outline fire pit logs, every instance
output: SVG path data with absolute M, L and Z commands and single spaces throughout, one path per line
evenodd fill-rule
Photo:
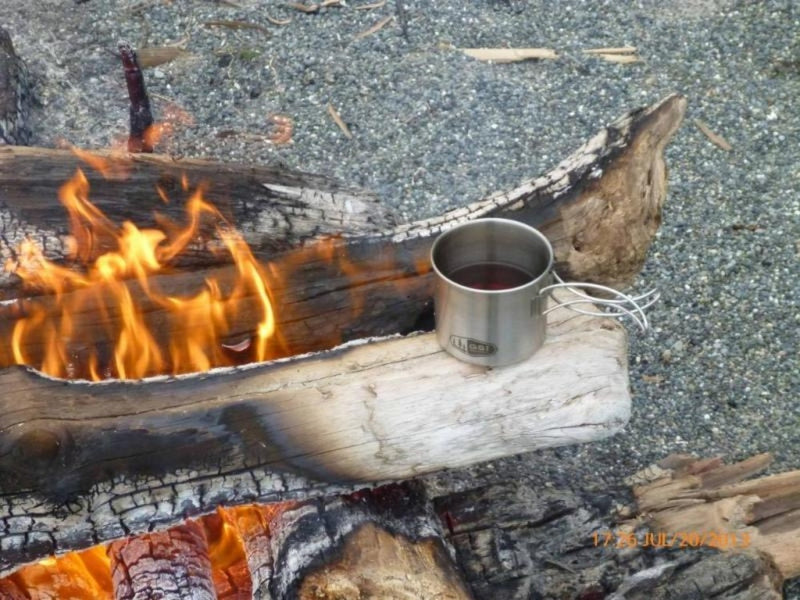
M 604 129 L 549 174 L 436 218 L 399 226 L 371 195 L 313 176 L 276 170 L 138 155 L 86 160 L 108 169 L 105 179 L 88 172 L 92 201 L 113 224 L 128 219 L 144 226 L 154 225 L 153 208 L 179 222 L 184 208 L 164 203 L 154 189 L 167 196 L 186 187 L 182 181 L 209 181 L 203 195 L 241 234 L 270 276 L 270 293 L 278 336 L 271 362 L 174 377 L 158 375 L 139 381 L 67 382 L 12 364 L 22 362 L 41 368 L 48 339 L 15 337 L 20 316 L 36 304 L 47 314 L 61 314 L 52 297 L 23 287 L 16 274 L 3 275 L 0 338 L 15 344 L 13 351 L 1 348 L 0 396 L 0 573 L 41 557 L 170 526 L 223 505 L 303 499 L 350 490 L 354 481 L 399 479 L 541 447 L 597 439 L 617 431 L 629 417 L 625 333 L 618 324 L 559 311 L 551 313 L 550 341 L 531 361 L 505 369 L 491 370 L 462 364 L 441 352 L 431 334 L 407 334 L 431 328 L 430 244 L 439 232 L 457 223 L 486 216 L 505 216 L 537 226 L 552 240 L 561 276 L 613 285 L 628 285 L 639 271 L 659 221 L 666 183 L 662 151 L 682 120 L 686 100 L 672 95 L 651 108 L 635 111 Z M 45 257 L 67 269 L 80 269 L 54 192 L 80 162 L 72 152 L 10 147 L 0 150 L 0 258 L 16 261 L 18 244 L 26 237 L 42 246 Z M 220 251 L 219 231 L 213 228 L 199 231 L 184 255 L 145 283 L 179 295 L 195 293 L 212 275 L 224 296 L 238 271 Z M 156 341 L 188 337 L 192 328 L 157 302 L 143 304 L 141 318 Z M 253 296 L 244 295 L 222 343 L 236 349 L 251 340 L 260 318 Z M 70 314 L 72 331 L 101 332 L 123 318 L 122 313 L 87 311 Z M 91 253 L 99 255 L 115 244 L 109 227 L 93 230 Z M 126 279 L 127 296 L 140 298 L 143 285 Z M 65 294 L 86 294 L 80 287 Z
M 529 470 L 512 481 L 485 484 L 455 492 L 439 490 L 435 480 L 391 485 L 321 499 L 225 508 L 160 532 L 143 534 L 27 567 L 0 581 L 0 598 L 65 597 L 120 600 L 137 597 L 246 599 L 271 598 L 310 600 L 352 598 L 522 600 L 530 598 L 714 598 L 720 600 L 778 600 L 784 579 L 800 575 L 796 546 L 799 473 L 791 472 L 743 481 L 768 465 L 772 456 L 762 455 L 726 466 L 721 460 L 672 455 L 622 482 L 598 480 L 584 473 L 574 477 L 563 472 L 564 464 L 553 458 L 537 461 L 537 474 Z M 546 485 L 558 471 L 563 473 L 557 487 Z

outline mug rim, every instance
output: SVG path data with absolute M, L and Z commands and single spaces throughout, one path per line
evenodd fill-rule
M 460 290 L 480 294 L 497 295 L 514 292 L 538 285 L 552 271 L 554 262 L 554 254 L 552 246 L 548 239 L 537 229 L 524 223 L 512 219 L 496 217 L 484 217 L 456 225 L 440 233 L 432 244 L 430 252 L 430 263 L 435 273 L 450 285 Z M 435 253 L 442 240 L 456 231 L 465 228 L 483 225 L 488 222 L 499 224 L 503 226 L 517 227 L 533 234 L 543 242 L 548 253 L 547 267 L 537 276 L 530 281 L 519 286 L 497 290 L 486 290 L 463 285 L 454 281 L 440 270 L 434 259 Z

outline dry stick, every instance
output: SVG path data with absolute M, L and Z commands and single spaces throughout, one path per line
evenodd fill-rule
M 283 20 L 272 17 L 268 15 L 265 15 L 265 18 L 271 23 L 275 25 L 282 26 L 283 26 L 287 25 L 291 23 L 292 19 L 287 19 Z
M 386 0 L 379 0 L 381 1 L 359 6 L 354 7 L 355 10 L 371 10 L 383 7 L 386 4 Z
M 180 48 L 173 46 L 164 46 L 160 47 L 149 47 L 140 49 L 138 53 L 137 60 L 140 68 L 144 69 L 157 66 L 168 63 L 178 58 L 189 56 L 188 52 Z
M 623 47 L 614 47 L 596 48 L 583 50 L 583 53 L 588 54 L 632 54 L 636 53 L 637 49 L 636 47 L 628 46 Z
M 555 59 L 559 56 L 554 50 L 546 48 L 461 48 L 465 54 L 478 60 L 491 61 L 498 63 L 502 63 L 513 62 L 532 59 Z
M 204 26 L 208 28 L 211 27 L 222 27 L 230 29 L 247 29 L 260 31 L 269 35 L 270 31 L 266 26 L 255 23 L 238 20 L 212 20 L 204 22 Z
M 284 5 L 290 8 L 292 8 L 301 12 L 308 13 L 315 13 L 319 11 L 321 5 L 315 4 L 308 5 L 297 2 L 289 2 Z
M 130 102 L 130 129 L 127 150 L 132 153 L 153 152 L 153 147 L 146 135 L 147 129 L 152 126 L 154 121 L 150 107 L 149 99 L 146 91 L 143 74 L 139 66 L 135 52 L 128 43 L 121 42 L 118 47 L 122 59 Z
M 361 32 L 355 36 L 355 39 L 361 39 L 377 32 L 394 19 L 394 16 L 389 16 L 382 19 L 372 26 L 366 30 Z
M 730 143 L 720 135 L 715 133 L 706 123 L 699 119 L 694 119 L 694 123 L 698 128 L 713 144 L 726 151 L 730 151 L 733 149 Z
M 343 120 L 333 105 L 330 102 L 328 105 L 328 112 L 334 121 L 348 139 L 352 139 L 353 136 L 347 125 Z

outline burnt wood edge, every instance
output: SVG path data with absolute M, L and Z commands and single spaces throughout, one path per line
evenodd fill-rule
M 347 269 L 315 252 L 317 245 L 294 239 L 295 247 L 282 253 L 262 248 L 255 255 L 289 277 L 273 289 L 279 310 L 279 324 L 283 345 L 277 354 L 288 355 L 320 350 L 343 341 L 395 333 L 405 333 L 430 324 L 432 280 L 420 266 L 426 264 L 431 242 L 440 231 L 481 216 L 504 216 L 539 226 L 553 243 L 558 272 L 564 277 L 621 287 L 630 284 L 641 269 L 658 224 L 666 190 L 666 176 L 661 153 L 680 123 L 687 103 L 676 94 L 647 109 L 640 110 L 604 129 L 547 175 L 525 183 L 510 192 L 495 194 L 484 201 L 415 223 L 370 233 L 343 225 L 338 238 L 329 240 L 324 247 L 331 248 L 348 263 Z M 159 286 L 179 295 L 195 294 L 208 272 L 197 265 L 158 276 Z M 146 306 L 148 324 L 162 345 L 183 332 L 164 307 Z M 251 333 L 258 308 L 249 297 L 226 343 L 235 343 Z M 75 329 L 87 332 L 101 344 L 111 344 L 98 329 L 93 313 L 75 315 Z M 9 340 L 19 306 L 7 303 L 0 307 L 0 332 Z M 39 365 L 44 347 L 33 339 L 23 350 L 31 365 Z M 316 217 L 300 209 L 293 219 L 307 224 Z M 232 266 L 212 268 L 224 278 L 235 272 Z M 10 351 L 1 349 L 5 363 L 12 362 Z M 358 296 L 361 310 L 354 314 L 354 295 Z M 52 304 L 49 298 L 40 298 L 36 305 Z M 81 298 L 83 289 L 68 293 Z M 359 274 L 355 282 L 351 274 L 355 269 Z M 134 284 L 128 287 L 138 298 Z

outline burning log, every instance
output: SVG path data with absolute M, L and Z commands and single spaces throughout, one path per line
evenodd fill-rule
M 200 554 L 211 561 L 194 572 L 200 585 L 182 587 L 183 597 L 168 585 L 153 589 L 165 598 L 206 597 L 209 569 L 216 573 L 222 566 L 236 574 L 225 581 L 214 575 L 216 595 L 224 600 L 259 598 L 305 599 L 336 598 L 474 598 L 478 600 L 544 598 L 699 598 L 778 600 L 784 578 L 797 576 L 796 523 L 791 517 L 797 495 L 797 471 L 741 482 L 772 459 L 764 454 L 732 465 L 673 455 L 622 482 L 595 480 L 583 470 L 571 472 L 555 460 L 539 457 L 537 473 L 526 470 L 514 479 L 456 492 L 439 491 L 434 482 L 395 484 L 340 496 L 275 505 L 254 505 L 228 509 L 172 529 L 166 534 L 145 534 L 124 543 L 143 550 L 137 557 L 146 558 L 163 551 L 161 542 L 148 549 L 152 539 L 174 539 L 193 531 L 191 548 L 168 553 L 173 563 Z M 129 574 L 130 585 L 111 588 L 111 566 L 102 545 L 85 552 L 29 566 L 0 581 L 0 589 L 8 598 L 53 597 L 54 590 L 71 590 L 75 599 L 109 600 L 132 586 L 154 581 L 149 570 Z M 718 537 L 735 535 L 737 542 L 724 546 L 692 537 L 711 530 Z M 223 535 L 208 535 L 211 520 L 226 527 Z M 751 547 L 742 547 L 746 530 L 754 534 Z M 738 514 L 731 507 L 757 506 Z M 750 526 L 737 519 L 750 514 Z M 777 515 L 782 525 L 768 522 Z M 122 544 L 114 541 L 109 554 Z
M 132 600 L 136 598 L 170 597 L 179 598 L 192 598 L 198 600 L 216 600 L 207 545 L 202 527 L 193 520 L 164 532 L 158 532 L 135 538 L 124 539 L 111 544 L 107 550 L 110 557 L 115 600 Z
M 316 195 L 296 175 L 292 184 L 285 177 L 277 183 L 263 183 L 267 173 L 260 173 L 245 190 L 231 188 L 237 194 L 218 208 L 239 227 L 257 259 L 268 261 L 274 277 L 270 284 L 274 304 L 281 307 L 276 322 L 280 340 L 270 356 L 276 358 L 321 350 L 349 340 L 419 330 L 430 316 L 432 279 L 429 275 L 428 254 L 433 239 L 441 230 L 464 221 L 485 216 L 506 216 L 537 225 L 553 242 L 559 272 L 566 277 L 624 286 L 637 274 L 659 223 L 666 182 L 662 150 L 681 120 L 686 101 L 674 95 L 648 110 L 635 112 L 600 133 L 550 174 L 446 215 L 407 225 L 385 227 L 391 216 L 373 214 L 371 201 L 359 201 L 356 193 L 330 197 L 320 210 Z M 9 191 L 3 222 L 13 225 L 13 231 L 0 231 L 0 254 L 13 257 L 13 244 L 26 235 L 40 240 L 50 258 L 66 258 L 66 245 L 52 225 L 54 210 L 48 203 L 30 208 L 28 176 L 35 164 L 64 175 L 64 155 L 46 153 L 47 163 L 16 149 L 0 156 L 0 186 Z M 222 282 L 234 280 L 236 267 L 220 267 L 210 272 L 197 266 L 217 260 L 188 253 L 189 259 L 199 261 L 190 269 L 178 269 L 153 279 L 163 289 L 177 295 L 197 294 L 211 273 Z M 169 308 L 144 301 L 140 312 L 162 347 L 197 326 L 193 320 L 169 318 Z M 251 333 L 257 320 L 252 298 L 242 298 L 225 343 L 234 347 Z M 96 204 L 111 218 L 140 210 L 105 181 Z M 70 316 L 73 331 L 98 330 L 97 309 L 76 291 L 69 303 L 85 307 Z M 17 353 L 27 365 L 42 366 L 42 353 L 53 345 L 50 338 L 26 339 Z M 118 167 L 135 171 L 125 183 L 137 190 L 141 172 L 163 175 L 164 168 L 152 169 L 159 161 L 135 159 Z M 289 204 L 275 203 L 271 194 L 255 205 L 240 194 L 256 186 L 267 187 Z M 11 305 L 4 318 L 7 337 L 19 314 L 19 306 Z M 110 314 L 101 326 L 118 332 L 120 314 Z M 201 163 L 186 163 L 190 175 L 201 175 Z M 330 237 L 334 226 L 318 224 L 335 218 L 340 236 Z M 208 199 L 214 201 L 227 188 L 209 189 Z M 6 296 L 25 294 L 18 286 Z M 134 285 L 130 296 L 142 297 Z M 108 207 L 107 198 L 122 200 Z M 101 331 L 93 339 L 102 345 Z M 175 171 L 166 180 L 178 181 Z M 32 192 L 46 196 L 39 187 Z M 36 305 L 48 306 L 46 299 Z
M 624 330 L 615 324 L 558 310 L 550 314 L 550 342 L 529 361 L 506 369 L 488 370 L 460 363 L 440 351 L 431 334 L 359 343 L 354 340 L 423 329 L 430 314 L 431 278 L 426 274 L 429 246 L 439 231 L 465 220 L 487 216 L 507 216 L 539 226 L 553 242 L 561 275 L 623 285 L 636 276 L 659 221 L 666 181 L 662 150 L 682 120 L 685 99 L 674 95 L 651 108 L 632 113 L 601 132 L 550 174 L 443 216 L 403 226 L 385 227 L 392 217 L 374 211 L 372 199 L 296 173 L 265 181 L 262 170 L 230 190 L 212 185 L 208 193 L 224 199 L 220 207 L 243 231 L 255 255 L 280 271 L 272 293 L 281 309 L 278 325 L 283 353 L 319 352 L 259 365 L 175 378 L 164 377 L 132 382 L 63 382 L 17 367 L 0 370 L 0 485 L 8 509 L 0 517 L 0 571 L 46 555 L 175 524 L 189 515 L 209 512 L 220 504 L 286 500 L 336 492 L 346 482 L 405 478 L 445 467 L 463 465 L 538 447 L 598 439 L 619 430 L 629 416 Z M 72 170 L 75 161 L 67 153 L 13 148 L 0 151 L 0 253 L 13 254 L 13 239 L 25 232 L 44 241 L 51 257 L 67 261 L 69 243 L 52 217 L 54 203 L 43 195 L 50 172 Z M 142 214 L 132 199 L 143 194 L 137 182 L 169 176 L 170 169 L 226 172 L 227 182 L 236 181 L 243 168 L 139 156 L 112 163 L 131 168 L 131 177 L 117 190 L 134 189 L 131 195 L 113 195 L 114 179 L 104 183 L 109 216 Z M 219 263 L 213 252 L 200 248 L 191 261 L 151 283 L 183 291 L 217 270 L 223 283 L 234 268 Z M 172 337 L 186 334 L 155 305 L 146 315 L 152 330 Z M 7 333 L 18 316 L 16 303 L 7 303 L 1 323 Z M 240 333 L 251 332 L 255 324 L 244 297 Z M 76 329 L 92 328 L 97 314 L 76 315 Z M 10 277 L 5 290 L 9 298 L 26 294 Z M 262 189 L 255 202 L 236 191 Z M 349 339 L 353 345 L 318 353 Z M 34 357 L 38 351 L 33 343 L 24 349 Z

